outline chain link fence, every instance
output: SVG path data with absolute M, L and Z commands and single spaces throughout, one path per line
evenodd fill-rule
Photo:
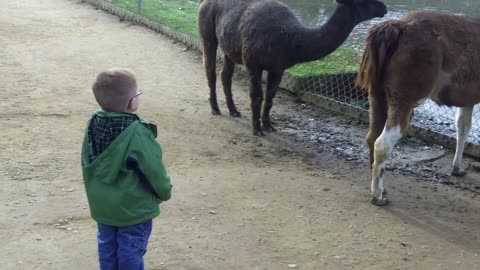
M 322 100 L 322 104 L 342 112 L 350 111 L 350 116 L 366 118 L 368 114 L 368 98 L 365 92 L 355 86 L 356 71 L 360 60 L 360 52 L 350 47 L 342 47 L 322 60 L 295 66 L 287 71 L 281 86 L 300 95 L 312 97 Z M 198 1 L 184 0 L 85 0 L 108 10 L 105 2 L 120 8 L 126 12 L 110 11 L 121 17 L 132 17 L 130 20 L 147 26 L 182 42 L 195 49 L 201 50 L 197 25 Z M 452 148 L 453 143 L 452 139 L 456 138 L 455 123 L 456 110 L 454 108 L 440 107 L 430 100 L 415 109 L 412 121 L 413 126 L 428 132 L 427 140 L 433 134 L 440 134 L 442 138 L 450 138 L 448 143 L 438 139 L 433 141 Z M 472 130 L 465 152 L 480 157 L 480 139 L 479 135 L 480 127 L 480 110 L 476 107 L 474 111 Z M 141 15 L 140 20 L 135 15 Z M 468 149 L 474 147 L 475 151 Z
M 324 98 L 341 106 L 351 107 L 365 112 L 369 110 L 369 106 L 368 97 L 365 92 L 355 86 L 356 73 L 343 73 L 331 75 L 321 75 L 310 77 L 301 77 L 296 80 L 296 91 Z M 416 127 L 429 130 L 452 138 L 456 138 L 456 130 L 455 121 L 457 110 L 453 107 L 439 106 L 431 100 L 427 100 L 421 105 L 415 108 L 411 124 Z M 480 128 L 480 109 L 475 105 L 472 122 L 472 129 L 469 136 L 469 142 L 476 145 L 480 145 L 480 138 L 479 134 Z M 292 86 L 287 87 L 292 89 Z

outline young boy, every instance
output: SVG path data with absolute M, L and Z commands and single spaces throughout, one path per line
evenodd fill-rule
M 114 68 L 98 74 L 92 88 L 96 100 L 101 108 L 92 117 L 87 126 L 83 143 L 81 162 L 85 187 L 92 218 L 98 223 L 98 233 L 97 238 L 100 269 L 116 269 L 135 270 L 144 269 L 143 256 L 146 252 L 148 240 L 152 229 L 152 219 L 160 214 L 159 203 L 171 199 L 171 189 L 170 178 L 162 162 L 162 150 L 160 145 L 155 139 L 157 134 L 155 125 L 146 123 L 134 113 L 139 105 L 139 96 L 143 92 L 138 89 L 135 75 L 127 69 L 119 68 Z

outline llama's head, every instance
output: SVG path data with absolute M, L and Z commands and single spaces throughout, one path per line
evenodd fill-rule
M 339 3 L 351 8 L 355 19 L 355 22 L 358 23 L 379 17 L 380 18 L 387 14 L 387 7 L 383 2 L 375 0 L 335 0 Z

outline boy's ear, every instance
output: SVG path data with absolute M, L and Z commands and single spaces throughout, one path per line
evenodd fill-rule
M 133 108 L 133 103 L 134 99 L 130 99 L 128 103 L 127 108 L 128 110 L 132 110 Z
M 132 100 L 131 98 L 128 102 L 127 107 L 127 109 L 131 109 L 132 107 Z

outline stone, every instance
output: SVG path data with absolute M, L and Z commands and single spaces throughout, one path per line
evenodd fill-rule
M 480 172 L 480 162 L 472 162 L 471 165 L 471 167 L 474 171 L 479 172 Z
M 409 153 L 404 155 L 403 154 L 401 158 L 408 161 L 417 162 L 427 162 L 436 160 L 441 158 L 445 156 L 445 152 L 441 149 L 429 149 L 427 150 L 418 151 L 411 153 Z

